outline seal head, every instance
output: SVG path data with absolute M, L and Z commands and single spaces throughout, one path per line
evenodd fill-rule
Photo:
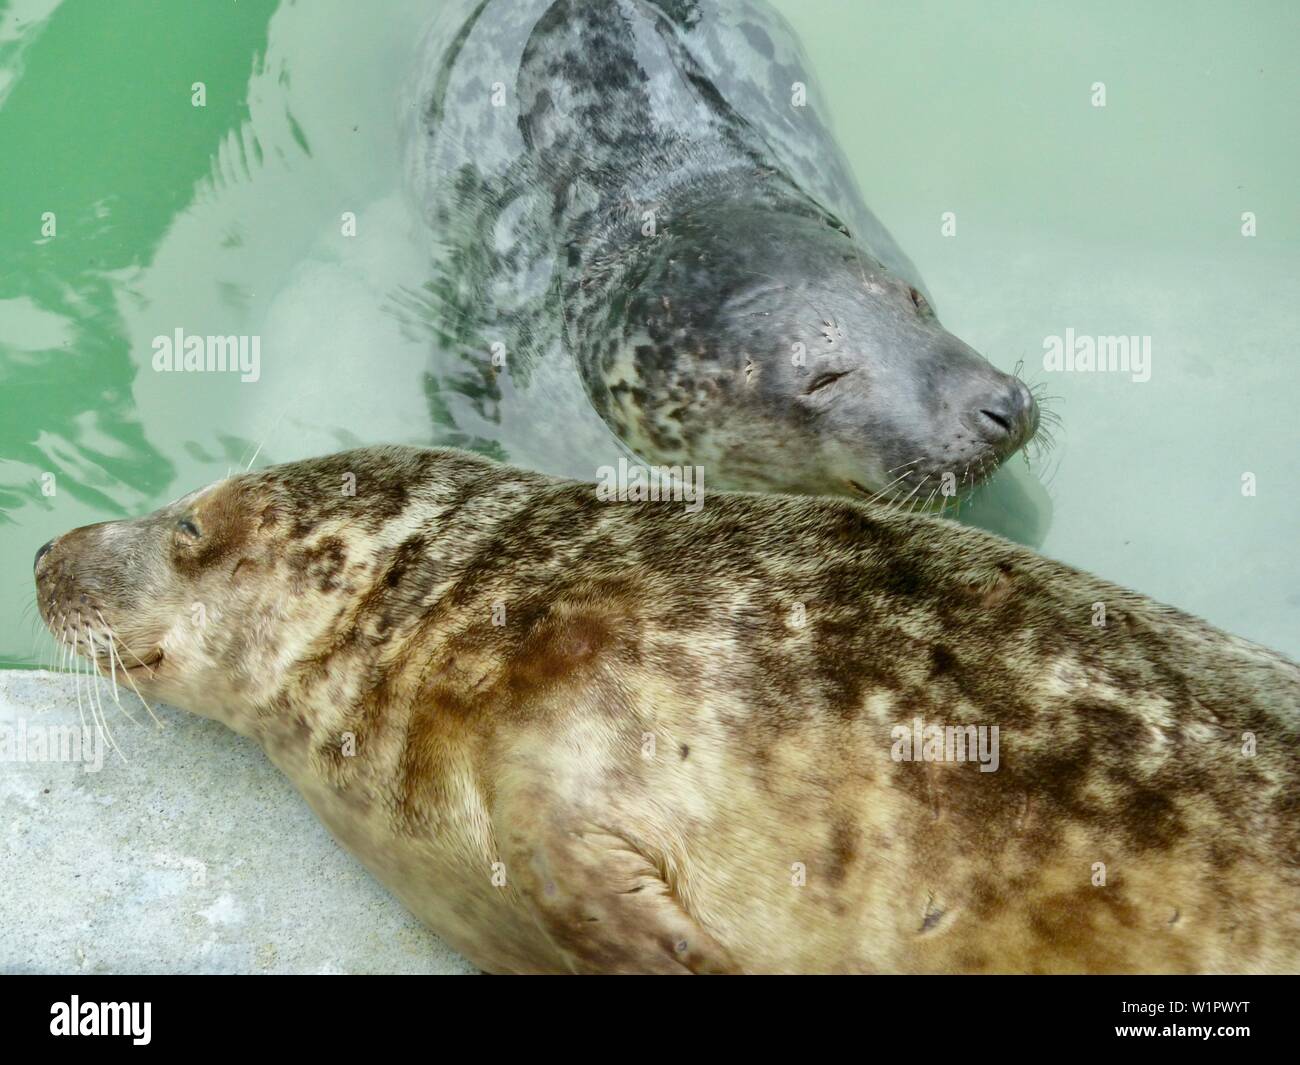
M 715 483 L 730 488 L 832 494 L 858 491 L 900 501 L 946 498 L 974 486 L 1030 440 L 1038 426 L 1038 407 L 1024 382 L 999 370 L 942 326 L 918 284 L 896 274 L 858 248 L 841 222 L 772 177 L 761 197 L 751 188 L 743 200 L 714 189 L 674 195 L 662 239 L 630 242 L 596 257 L 570 289 L 571 341 L 594 407 L 634 450 L 671 466 L 698 462 L 703 455 Z

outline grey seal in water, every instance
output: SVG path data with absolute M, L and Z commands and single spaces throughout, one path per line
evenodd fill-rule
M 409 180 L 438 244 L 439 269 L 425 296 L 447 342 L 464 353 L 471 369 L 459 387 L 489 409 L 506 373 L 518 387 L 564 363 L 576 371 L 559 387 L 582 391 L 621 444 L 649 464 L 702 467 L 716 487 L 808 493 L 864 493 L 910 506 L 941 503 L 978 485 L 1034 435 L 1040 417 L 1033 397 L 1021 380 L 1000 371 L 942 326 L 916 270 L 868 208 L 819 108 L 810 67 L 792 30 L 771 7 L 756 0 L 462 0 L 445 6 L 422 49 L 409 135 Z M 552 416 L 543 390 L 532 408 L 540 433 L 563 434 L 565 418 Z
M 966 526 L 847 499 L 717 493 L 697 513 L 674 503 L 602 503 L 592 486 L 507 467 L 460 451 L 370 448 L 234 476 L 141 518 L 74 529 L 40 551 L 35 574 L 41 617 L 65 644 L 150 696 L 219 720 L 258 741 L 340 841 L 426 923 L 482 967 L 495 971 L 1266 972 L 1300 967 L 1300 838 L 1295 805 L 1300 766 L 1300 668 L 1178 611 Z

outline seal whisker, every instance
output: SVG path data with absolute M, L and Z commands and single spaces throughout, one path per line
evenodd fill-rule
M 964 502 L 968 504 L 972 501 L 978 488 L 984 473 L 987 459 L 981 458 L 975 470 L 970 479 L 970 487 Z
M 102 713 L 102 704 L 97 703 L 98 693 L 98 671 L 93 661 L 83 652 L 79 658 L 85 661 L 87 668 L 87 686 L 88 692 L 87 703 L 93 718 L 98 728 L 99 724 L 98 713 Z M 77 637 L 78 641 L 87 640 L 89 631 L 84 622 L 80 622 L 79 614 L 80 629 Z
M 248 472 L 259 455 L 265 443 L 265 438 L 263 441 L 259 442 L 253 454 L 248 463 L 244 468 L 244 472 Z
M 59 627 L 58 632 L 53 634 L 55 641 L 50 660 L 51 670 L 57 669 L 60 673 L 64 672 L 66 660 L 66 642 L 63 636 L 62 621 L 64 615 L 60 614 L 57 623 Z
M 41 644 L 43 625 L 40 618 L 35 599 L 35 594 L 29 598 L 20 615 L 20 623 L 31 625 L 32 635 L 32 642 L 28 655 L 28 659 L 36 659 L 37 651 Z
M 39 661 L 44 661 L 45 657 L 44 647 L 41 630 L 34 621 L 29 623 L 32 625 L 32 642 L 28 654 L 28 660 L 38 660 L 38 650 L 40 653 Z
M 890 473 L 908 466 L 910 466 L 922 460 L 925 456 L 918 456 L 917 458 L 890 469 L 885 472 Z
M 929 478 L 928 473 L 913 489 L 911 493 L 910 493 L 899 502 L 899 509 L 901 510 L 902 506 L 912 499 Z M 909 508 L 909 513 L 912 513 Z
M 126 669 L 125 663 L 121 661 L 120 654 L 118 660 L 123 669 L 123 677 L 130 686 L 144 708 L 158 728 L 164 728 L 165 724 L 156 714 L 151 704 L 147 701 L 139 690 L 130 674 Z
M 1050 468 L 1047 475 L 1043 480 L 1044 488 L 1050 490 L 1054 483 L 1055 478 L 1059 470 L 1064 457 L 1058 455 L 1055 462 Z
M 111 691 L 113 699 L 119 710 L 132 724 L 138 727 L 139 723 L 121 703 L 116 680 L 116 664 L 110 647 L 108 656 L 110 668 Z M 93 630 L 87 629 L 93 659 L 98 665 L 98 655 Z M 98 688 L 99 677 L 96 682 Z M 103 705 L 101 700 L 101 711 Z
M 88 678 L 91 694 L 90 702 L 92 715 L 95 716 L 95 706 L 98 705 L 98 718 L 96 724 L 105 737 L 112 748 L 121 757 L 126 760 L 115 740 L 107 721 L 107 715 L 102 702 L 102 693 L 100 687 L 101 676 L 93 658 L 87 658 L 87 664 L 89 669 Z M 84 633 L 93 654 L 93 634 L 87 624 Z
M 100 730 L 99 720 L 96 714 L 92 681 L 93 667 L 89 666 L 81 646 L 84 637 L 83 624 L 79 610 L 76 616 L 76 623 L 73 633 L 74 662 L 78 680 L 78 695 L 80 701 L 80 682 L 85 666 L 86 692 L 85 703 L 96 730 Z
M 55 672 L 55 658 L 57 654 L 58 646 L 57 641 L 53 641 L 47 649 L 43 650 L 41 658 L 42 667 L 50 672 Z
M 270 430 L 257 445 L 252 457 L 244 467 L 244 472 L 250 471 L 259 456 L 262 449 L 265 445 L 279 429 L 285 418 L 290 408 L 290 403 L 286 401 Z
M 31 646 L 31 656 L 35 658 L 37 648 L 42 645 L 39 641 L 45 636 L 52 635 L 40 617 L 38 608 L 38 615 L 35 620 L 35 629 L 36 637 Z M 48 650 L 43 650 L 39 660 L 49 670 L 53 671 L 53 656 L 58 645 L 52 641 Z M 31 602 L 36 602 L 34 597 Z
M 136 660 L 136 666 L 129 668 L 141 668 L 147 671 L 151 678 L 154 674 L 155 670 L 145 657 L 141 655 L 126 641 L 119 636 L 115 636 L 116 641 L 122 645 Z M 106 631 L 112 634 L 112 628 L 97 609 L 97 614 Z M 129 669 L 119 655 L 119 660 L 122 664 L 124 670 Z
M 121 705 L 116 676 L 116 658 L 111 640 L 111 636 L 107 636 L 107 644 L 109 655 L 110 673 L 110 677 L 114 699 L 118 706 L 122 709 Z
M 923 513 L 926 505 L 922 500 L 918 494 L 909 508 L 909 514 L 914 514 L 919 508 Z M 929 474 L 927 476 L 918 487 L 922 487 L 929 479 Z
M 157 727 L 161 728 L 165 727 L 163 721 L 158 718 L 151 705 L 140 692 L 116 647 L 118 639 L 107 624 L 99 610 L 95 611 L 105 627 L 109 641 L 110 654 L 116 656 L 117 662 L 122 667 L 123 677 L 128 683 L 146 711 L 150 716 Z M 140 661 L 139 655 L 132 651 L 130 652 Z M 150 667 L 144 667 L 149 669 L 150 675 L 155 671 Z
M 83 731 L 87 728 L 82 696 L 81 673 L 81 659 L 80 655 L 74 654 L 71 659 L 74 675 L 74 683 L 77 701 L 80 720 Z
M 893 486 L 901 481 L 906 481 L 907 477 L 910 476 L 910 471 L 901 475 L 890 482 L 875 495 L 871 497 L 866 501 L 869 503 L 875 503 L 883 497 L 892 494 L 891 490 Z

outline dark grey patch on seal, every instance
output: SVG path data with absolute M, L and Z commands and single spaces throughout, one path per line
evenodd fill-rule
M 774 58 L 774 51 L 771 39 L 762 28 L 747 21 L 740 26 L 742 33 L 757 52 L 769 60 Z

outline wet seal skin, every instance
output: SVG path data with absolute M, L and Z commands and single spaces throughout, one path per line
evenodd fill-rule
M 581 390 L 622 445 L 653 465 L 706 467 L 717 488 L 879 497 L 909 508 L 934 508 L 968 494 L 1036 435 L 1039 409 L 1025 383 L 999 370 L 942 326 L 916 270 L 868 208 L 831 133 L 802 46 L 778 13 L 758 0 L 455 0 L 438 18 L 421 50 L 408 136 L 409 184 L 431 228 L 437 275 L 420 298 L 468 366 L 456 388 L 475 396 L 489 419 L 506 375 L 514 388 L 536 388 L 538 433 L 563 436 L 564 423 L 548 424 L 546 395 Z
M 139 519 L 76 528 L 44 547 L 34 566 L 40 614 L 58 638 L 154 698 L 218 720 L 261 744 L 336 837 L 433 930 L 483 968 L 498 972 L 1276 972 L 1300 968 L 1300 835 L 1295 806 L 1300 753 L 1300 669 L 1290 661 L 1175 610 L 969 527 L 844 499 L 718 493 L 697 514 L 675 504 L 600 502 L 592 486 L 510 468 L 463 452 L 381 446 L 233 476 Z M 969 749 L 929 735 L 970 728 Z

